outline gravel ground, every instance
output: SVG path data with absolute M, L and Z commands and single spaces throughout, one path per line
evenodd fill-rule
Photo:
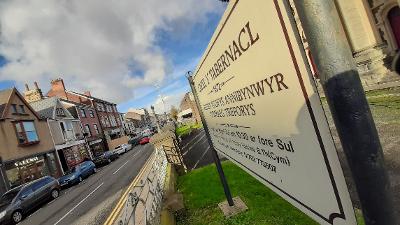
M 396 87 L 394 88 L 367 92 L 367 97 L 375 122 L 383 149 L 384 153 L 386 167 L 388 171 L 395 200 L 395 207 L 397 214 L 397 216 L 400 220 L 400 140 L 399 136 L 400 132 L 400 87 Z M 326 101 L 323 100 L 323 105 L 326 112 L 329 124 L 331 128 L 333 137 L 338 149 L 339 156 L 349 188 L 351 196 L 356 207 L 360 208 L 358 198 L 348 165 L 334 125 Z

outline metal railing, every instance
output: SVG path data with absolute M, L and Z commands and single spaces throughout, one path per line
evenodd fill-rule
M 187 169 L 184 163 L 181 151 L 179 147 L 179 144 L 175 141 L 177 140 L 173 140 L 173 142 L 174 146 L 168 146 L 162 145 L 162 148 L 166 156 L 168 163 L 172 163 L 171 164 L 180 166 L 185 169 L 184 170 L 186 173 Z

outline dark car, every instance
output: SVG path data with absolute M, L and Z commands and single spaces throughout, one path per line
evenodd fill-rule
M 139 145 L 139 143 L 142 138 L 141 136 L 138 136 L 134 137 L 127 142 L 133 146 L 135 146 Z
M 107 151 L 97 156 L 93 159 L 93 161 L 96 167 L 98 167 L 106 165 L 117 159 L 119 156 L 119 155 L 115 153 L 110 151 Z
M 84 178 L 86 178 L 93 174 L 97 172 L 95 165 L 92 161 L 85 161 L 77 165 L 67 172 L 64 176 L 60 177 L 58 181 L 59 181 L 60 186 L 63 187 L 73 185 L 82 182 Z
M 31 182 L 14 188 L 8 191 L 1 196 L 0 203 L 0 224 L 13 223 L 15 224 L 20 222 L 28 213 L 32 211 L 38 207 L 42 204 L 50 200 L 58 197 L 60 188 L 58 181 L 54 177 L 46 176 Z

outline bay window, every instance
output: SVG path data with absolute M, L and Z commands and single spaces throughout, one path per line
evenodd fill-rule
M 19 144 L 25 145 L 26 144 L 32 144 L 38 142 L 39 142 L 39 140 L 34 123 L 33 121 L 19 121 L 14 123 L 15 128 L 17 137 Z

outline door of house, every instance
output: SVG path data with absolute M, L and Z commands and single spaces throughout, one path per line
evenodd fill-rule
M 400 8 L 397 6 L 396 6 L 389 11 L 388 15 L 388 19 L 390 23 L 397 45 L 397 49 L 399 49 L 400 47 Z

